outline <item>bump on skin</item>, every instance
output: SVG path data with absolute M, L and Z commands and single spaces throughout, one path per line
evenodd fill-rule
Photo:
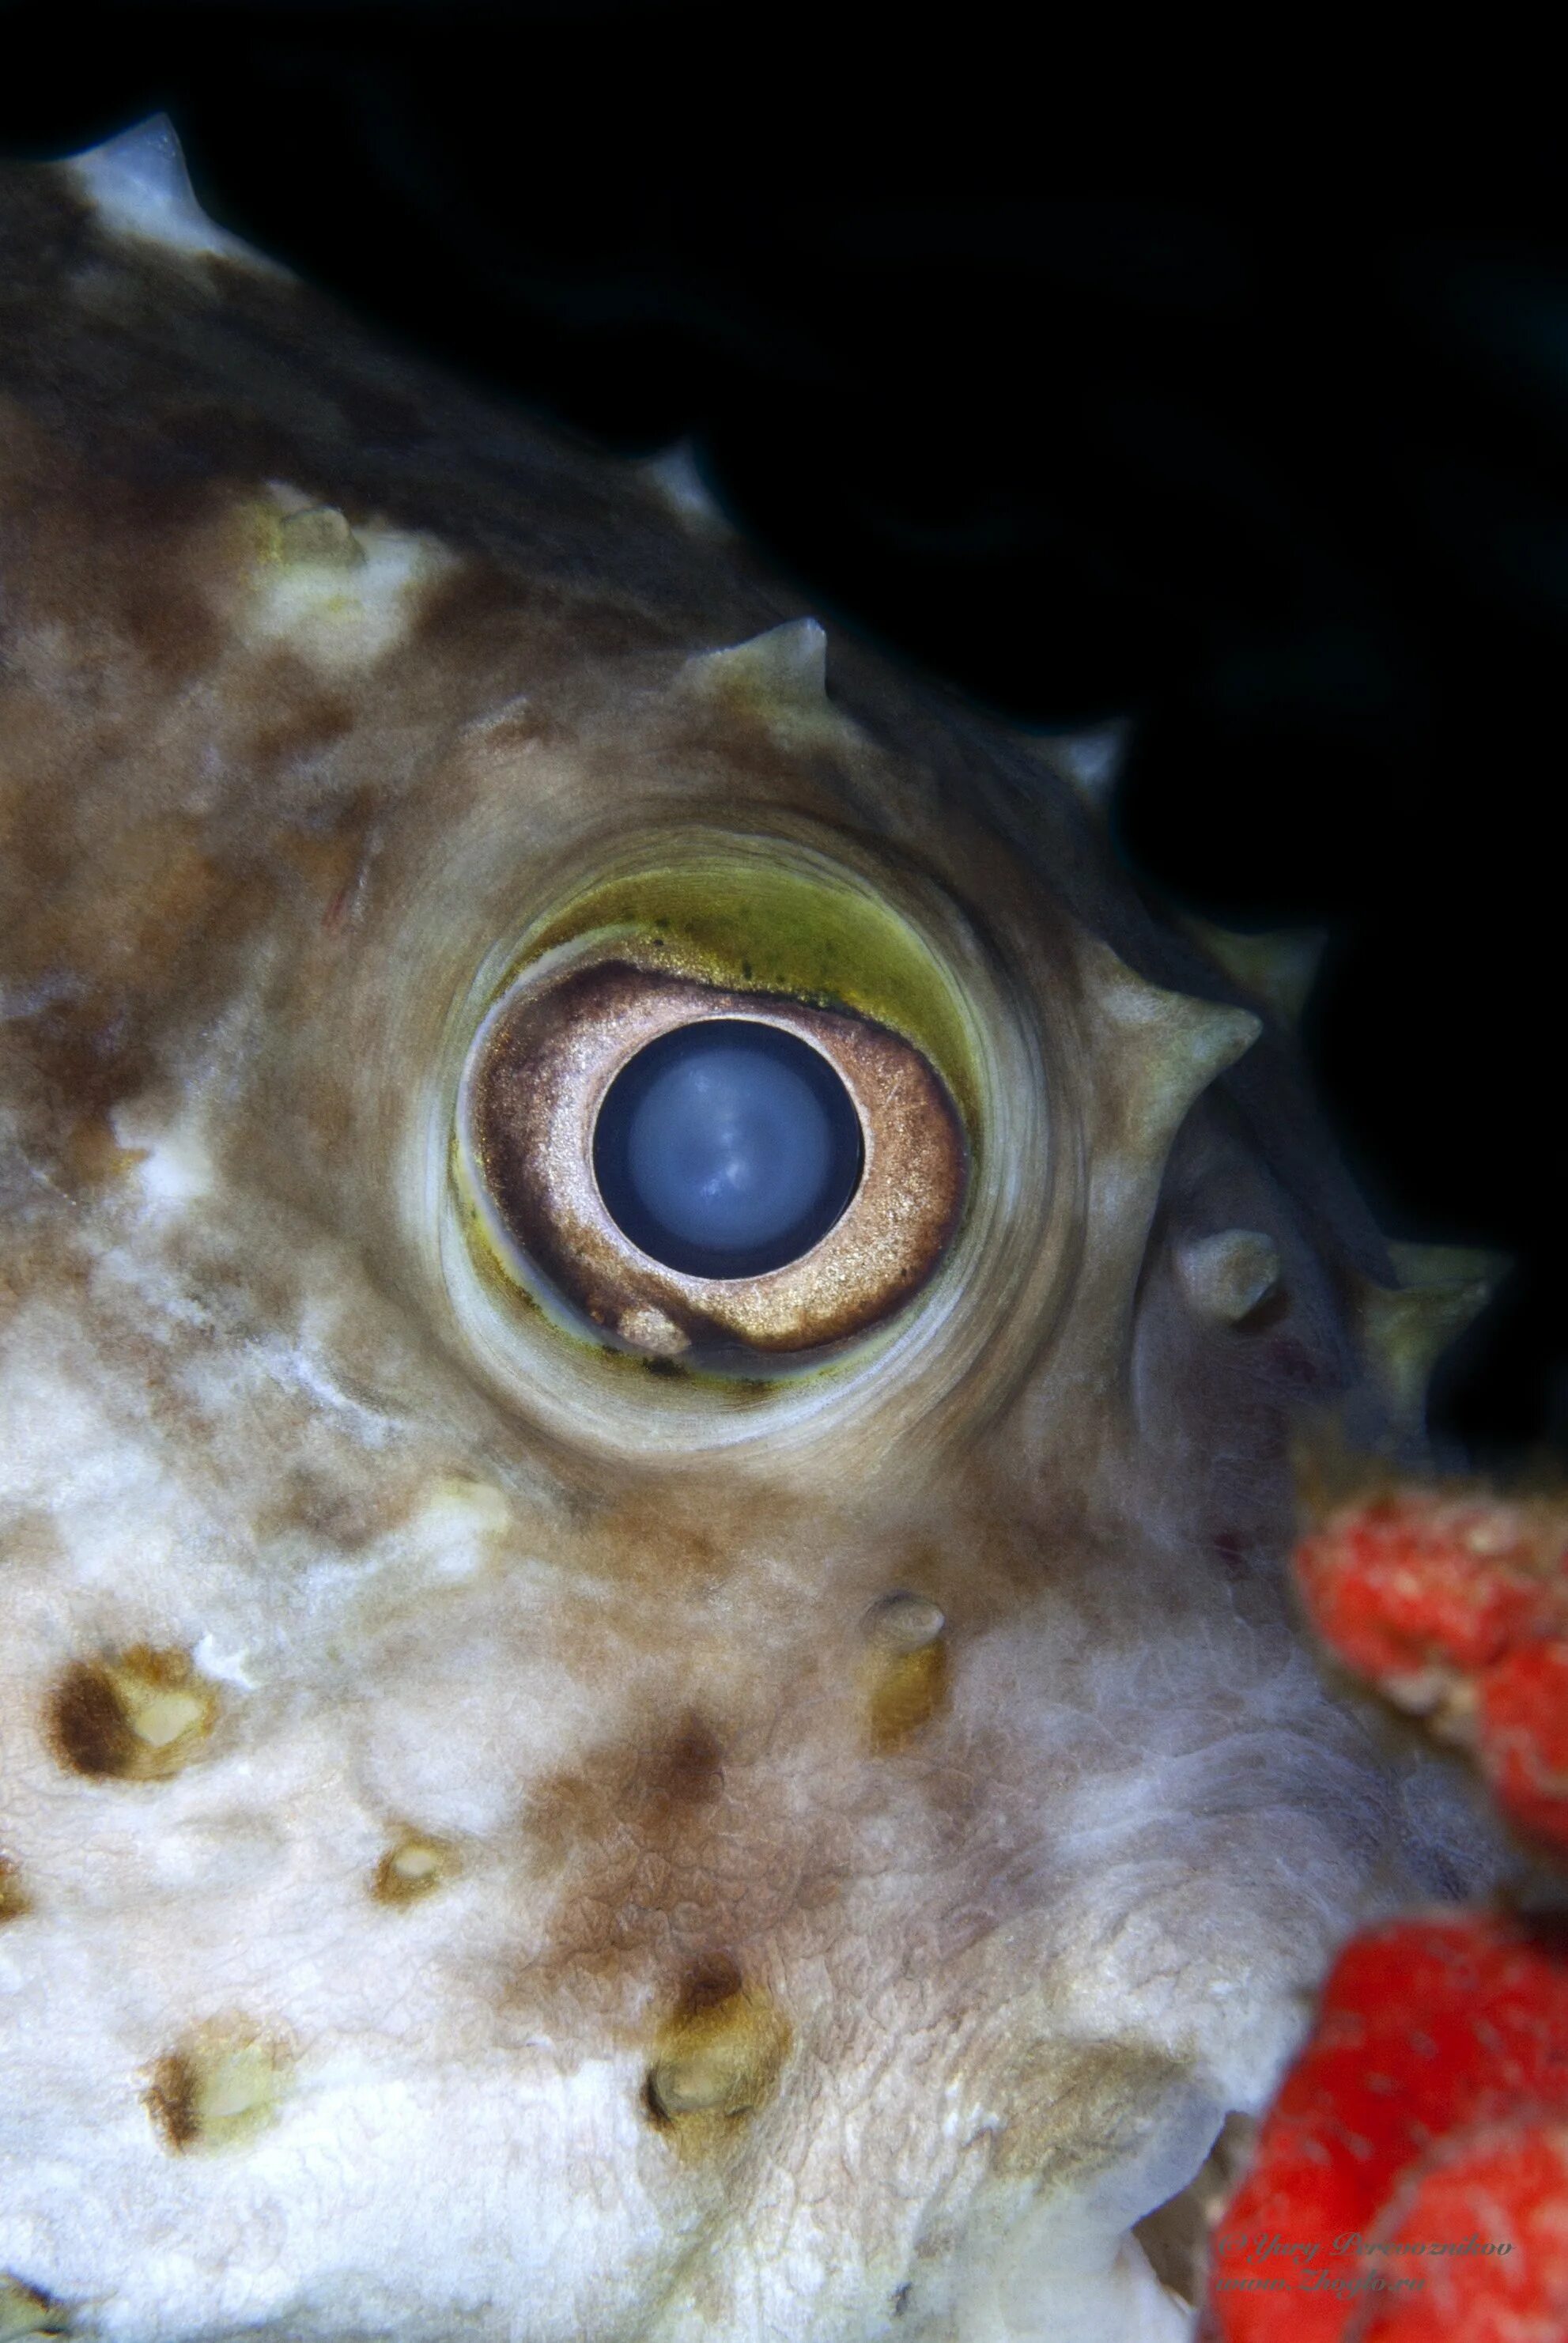
M 689 1971 L 672 2012 L 662 2027 L 648 2073 L 644 2101 L 652 2121 L 670 2136 L 683 2158 L 703 2159 L 722 2149 L 775 2092 L 789 2046 L 789 2026 L 760 1986 L 744 1982 L 734 1962 L 722 1956 Z
M 65 2306 L 52 2297 L 7 2272 L 0 2271 L 0 2343 L 20 2343 L 20 2338 L 64 2337 L 71 2332 L 72 2319 Z
M 334 507 L 317 504 L 281 517 L 276 529 L 276 558 L 286 568 L 307 568 L 350 572 L 366 567 L 366 549 L 343 513 Z
M 1191 1304 L 1201 1314 L 1233 1325 L 1242 1322 L 1279 1289 L 1281 1267 L 1278 1249 L 1271 1238 L 1260 1232 L 1236 1229 L 1187 1241 L 1177 1252 L 1177 1275 Z
M 169 2148 L 177 2154 L 241 2146 L 273 2119 L 286 2085 L 292 2057 L 281 2040 L 245 2017 L 216 2019 L 199 2028 L 156 2062 L 143 2101 Z
M 384 1855 L 376 1870 L 371 1891 L 377 1902 L 403 1906 L 423 1899 L 451 1881 L 460 1867 L 457 1851 L 448 1841 L 425 1834 L 411 1832 L 403 1835 Z
M 948 1699 L 950 1669 L 943 1614 L 934 1603 L 911 1594 L 897 1593 L 881 1599 L 867 1615 L 864 1629 L 868 1649 L 865 1665 L 867 1726 L 872 1753 L 883 1755 L 900 1748 L 942 1711 Z
M 4 1855 L 0 1855 L 0 1925 L 22 1916 L 31 1909 L 31 1900 L 25 1889 L 17 1865 Z M 0 2324 L 0 2335 L 5 2334 L 4 2327 Z
M 47 1734 L 57 1760 L 69 1770 L 90 1778 L 146 1782 L 172 1777 L 200 1755 L 212 1731 L 220 1707 L 216 1689 L 198 1674 L 187 1651 L 137 1645 L 113 1658 L 77 1662 L 67 1670 L 49 1697 Z

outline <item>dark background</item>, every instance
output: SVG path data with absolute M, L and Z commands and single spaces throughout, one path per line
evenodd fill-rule
M 418 349 L 629 453 L 693 434 L 720 496 L 827 616 L 861 628 L 1012 717 L 1057 725 L 1131 712 L 1140 727 L 1118 823 L 1129 860 L 1191 907 L 1236 925 L 1325 924 L 1334 937 L 1306 1034 L 1348 1155 L 1391 1235 L 1503 1247 L 1520 1266 L 1438 1385 L 1438 1425 L 1496 1461 L 1568 1443 L 1568 1253 L 1562 1240 L 1561 682 L 1568 644 L 1568 190 L 1551 122 L 1510 101 L 1481 136 L 1469 58 L 1443 103 L 1409 85 L 1347 105 L 1361 64 L 1342 49 L 1314 87 L 1311 55 L 1165 61 L 1115 19 L 1099 55 L 1045 50 L 982 9 L 922 21 L 901 12 L 531 0 L 531 5 L 225 5 L 0 8 L 0 146 L 36 155 L 74 151 L 158 108 L 172 114 L 206 208 Z

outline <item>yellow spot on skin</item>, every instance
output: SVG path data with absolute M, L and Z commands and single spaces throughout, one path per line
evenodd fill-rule
M 404 639 L 425 588 L 450 567 L 450 558 L 435 540 L 370 518 L 357 529 L 333 507 L 303 503 L 297 492 L 276 487 L 267 503 L 247 508 L 251 601 L 240 632 L 258 649 L 286 645 L 318 672 L 338 676 L 368 667 Z
M 70 2331 L 70 2318 L 64 2306 L 44 2293 L 7 2273 L 0 2272 L 0 2343 L 15 2343 L 15 2338 L 64 2337 Z
M 864 1668 L 869 1737 L 875 1755 L 897 1750 L 937 1715 L 945 1704 L 950 1678 L 944 1615 L 935 1603 L 908 1593 L 889 1594 L 871 1608 L 864 1623 L 868 1651 Z
M 31 1902 L 24 1888 L 15 1864 L 0 1855 L 0 1925 L 23 1916 L 31 1908 Z M 0 2319 L 0 2338 L 7 2331 Z
M 775 2091 L 790 2041 L 788 2025 L 764 1991 L 742 1984 L 732 1966 L 727 1962 L 690 1983 L 674 2015 L 662 2030 L 647 2079 L 647 2103 L 653 2118 L 669 2135 L 682 2157 L 700 2159 L 721 2149 Z
M 116 1658 L 77 1663 L 61 1680 L 51 1697 L 47 1717 L 49 1737 L 59 1760 L 71 1770 L 89 1777 L 147 1781 L 169 1778 L 199 1755 L 211 1732 L 220 1707 L 216 1689 L 195 1670 L 188 1652 L 135 1645 Z
M 505 1533 L 513 1523 L 512 1509 L 504 1491 L 495 1484 L 468 1476 L 452 1475 L 437 1480 L 422 1510 L 422 1517 L 429 1521 L 464 1524 L 477 1534 L 494 1535 Z
M 218 2021 L 198 2030 L 156 2063 L 144 2101 L 169 2147 L 177 2152 L 225 2148 L 243 2143 L 273 2119 L 286 2085 L 290 2060 L 281 2043 L 242 2017 Z
M 417 1901 L 442 1886 L 455 1875 L 459 1866 L 456 1851 L 446 1840 L 410 1832 L 383 1855 L 375 1874 L 372 1893 L 378 1901 L 397 1906 Z

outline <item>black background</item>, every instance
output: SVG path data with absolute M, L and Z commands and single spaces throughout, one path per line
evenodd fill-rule
M 719 493 L 828 617 L 858 627 L 1014 718 L 1060 724 L 1130 711 L 1140 726 L 1118 824 L 1133 866 L 1194 909 L 1235 924 L 1326 924 L 1334 938 L 1306 1032 L 1345 1150 L 1391 1235 L 1503 1247 L 1520 1266 L 1438 1387 L 1438 1424 L 1496 1460 L 1568 1439 L 1568 1263 L 1562 1238 L 1562 683 L 1568 647 L 1568 191 L 1549 111 L 1532 126 L 1527 94 L 1550 70 L 1522 57 L 1482 133 L 1471 57 L 1440 97 L 1403 78 L 1368 95 L 1353 46 L 1297 55 L 1151 58 L 1135 21 L 1106 19 L 1098 50 L 1067 52 L 980 10 L 924 20 L 902 12 L 619 5 L 227 6 L 0 7 L 0 144 L 16 153 L 71 152 L 160 107 L 172 114 L 207 209 L 420 349 L 616 447 L 641 453 L 691 433 Z

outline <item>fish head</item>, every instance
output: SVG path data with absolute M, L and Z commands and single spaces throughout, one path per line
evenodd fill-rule
M 307 287 L 192 225 L 157 131 L 116 160 L 13 176 L 1 480 L 5 1011 L 5 1805 L 0 1894 L 22 2138 L 3 2197 L 17 2303 L 99 2303 L 115 2334 L 817 2337 L 1184 2333 L 1183 2274 L 1148 2220 L 1190 2192 L 1271 2087 L 1334 1945 L 1367 1910 L 1494 1860 L 1442 1782 L 1325 1689 L 1286 1594 L 1293 1434 L 1311 1410 L 1373 1404 L 1363 1296 L 1387 1263 L 1312 1122 L 1281 1008 L 1143 900 L 1104 823 L 1105 742 L 1023 739 L 799 608 L 682 472 L 617 465 L 384 355 Z M 810 1075 L 850 1136 L 848 1191 L 791 1248 L 651 1237 L 607 1153 L 618 1082 L 703 1033 Z

